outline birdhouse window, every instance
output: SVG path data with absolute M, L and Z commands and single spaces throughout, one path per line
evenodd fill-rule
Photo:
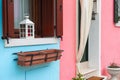
M 33 27 L 34 26 L 30 25 L 28 27 L 28 36 L 33 36 Z
M 33 26 L 32 25 L 28 25 L 28 34 L 27 34 L 29 38 L 31 36 L 32 37 L 34 33 L 33 30 Z
M 22 24 L 20 26 L 20 37 L 23 38 L 24 38 L 26 33 L 25 34 L 26 30 L 25 32 L 25 26 L 26 25 Z
M 26 32 L 24 28 L 24 25 L 21 26 L 21 31 L 19 31 L 19 24 L 24 18 L 24 16 L 28 15 L 30 20 L 34 23 L 34 31 L 33 30 L 31 25 L 28 26 L 27 36 L 34 36 L 34 38 L 41 38 L 58 37 L 62 37 L 63 33 L 63 0 L 2 0 L 3 14 L 3 37 L 2 37 L 3 39 L 14 38 L 18 39 L 22 37 L 25 37 Z M 34 34 L 32 33 L 34 32 Z
M 26 31 L 26 26 L 24 24 L 20 24 L 20 38 L 25 38 L 26 36 L 30 37 L 34 37 L 34 30 L 32 25 L 28 25 L 27 32 Z M 27 33 L 27 34 L 26 35 L 26 33 Z

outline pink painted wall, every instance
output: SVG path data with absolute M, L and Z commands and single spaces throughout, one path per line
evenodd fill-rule
M 101 8 L 102 12 L 102 24 L 101 28 L 102 26 L 101 32 L 102 30 L 101 35 L 102 33 L 101 37 L 102 36 L 101 40 L 102 39 L 101 47 L 102 51 L 102 56 L 101 60 L 102 60 L 101 62 L 102 66 L 101 64 L 102 70 L 102 74 L 107 75 L 106 67 L 112 62 L 114 61 L 120 64 L 120 28 L 115 27 L 114 23 L 113 22 L 113 7 L 114 9 L 113 5 L 113 3 L 114 5 L 113 0 L 102 0 L 102 10 Z
M 65 50 L 64 51 L 62 58 L 61 56 L 60 67 L 60 80 L 72 80 L 72 79 L 75 75 L 75 56 L 76 52 L 75 54 L 76 45 L 75 47 L 76 41 L 75 43 L 76 39 L 76 35 L 75 37 L 76 31 L 75 32 L 76 26 L 76 0 L 63 0 L 63 27 L 64 25 L 63 29 L 64 27 L 63 31 L 64 29 L 63 35 L 64 33 L 63 37 L 63 41 L 61 43 L 61 49 Z

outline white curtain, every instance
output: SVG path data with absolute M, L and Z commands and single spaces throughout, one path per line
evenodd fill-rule
M 83 56 L 85 47 L 86 45 L 87 40 L 89 32 L 89 31 L 91 24 L 92 11 L 93 5 L 93 0 L 80 0 L 81 10 L 81 18 L 80 22 L 81 20 L 80 24 L 81 22 L 80 27 L 80 44 L 78 45 L 80 45 L 77 55 L 77 64 L 79 64 Z M 78 67 L 80 65 L 77 65 L 77 69 Z

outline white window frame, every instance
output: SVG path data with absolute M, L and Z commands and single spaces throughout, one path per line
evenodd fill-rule
M 81 72 L 85 77 L 89 77 L 95 75 L 101 76 L 101 26 L 100 28 L 101 24 L 101 0 L 97 0 L 97 14 L 99 18 L 98 19 L 99 23 L 98 21 L 99 25 L 98 23 L 97 26 L 96 25 L 98 31 L 95 32 L 97 32 L 97 36 L 99 37 L 94 37 L 95 36 L 91 34 L 96 34 L 94 32 L 94 28 L 93 31 L 90 31 L 94 33 L 90 33 L 89 36 L 89 42 L 88 47 L 89 45 L 88 54 L 88 61 L 84 62 L 81 62 L 79 65 L 79 70 L 83 70 Z M 77 37 L 76 42 L 76 53 L 78 52 L 78 48 L 77 50 L 78 44 L 78 40 L 77 42 L 78 38 L 78 30 L 77 32 L 78 28 L 78 0 L 76 0 L 76 25 L 77 23 L 76 28 L 76 39 Z M 95 39 L 91 39 L 93 36 L 94 38 Z M 97 23 L 93 23 L 93 25 L 95 24 Z M 98 51 L 93 51 L 96 50 Z

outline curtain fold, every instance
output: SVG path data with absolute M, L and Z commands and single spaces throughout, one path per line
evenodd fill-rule
M 85 47 L 86 45 L 87 40 L 89 32 L 89 31 L 91 24 L 92 11 L 93 5 L 93 0 L 80 0 L 81 12 L 81 18 L 80 22 L 81 20 L 80 24 L 81 22 L 80 27 L 80 42 L 79 46 L 80 44 L 79 49 L 77 55 L 77 64 L 79 64 L 83 56 Z M 77 69 L 79 66 L 80 65 L 77 65 Z M 77 71 L 78 73 L 78 68 Z

